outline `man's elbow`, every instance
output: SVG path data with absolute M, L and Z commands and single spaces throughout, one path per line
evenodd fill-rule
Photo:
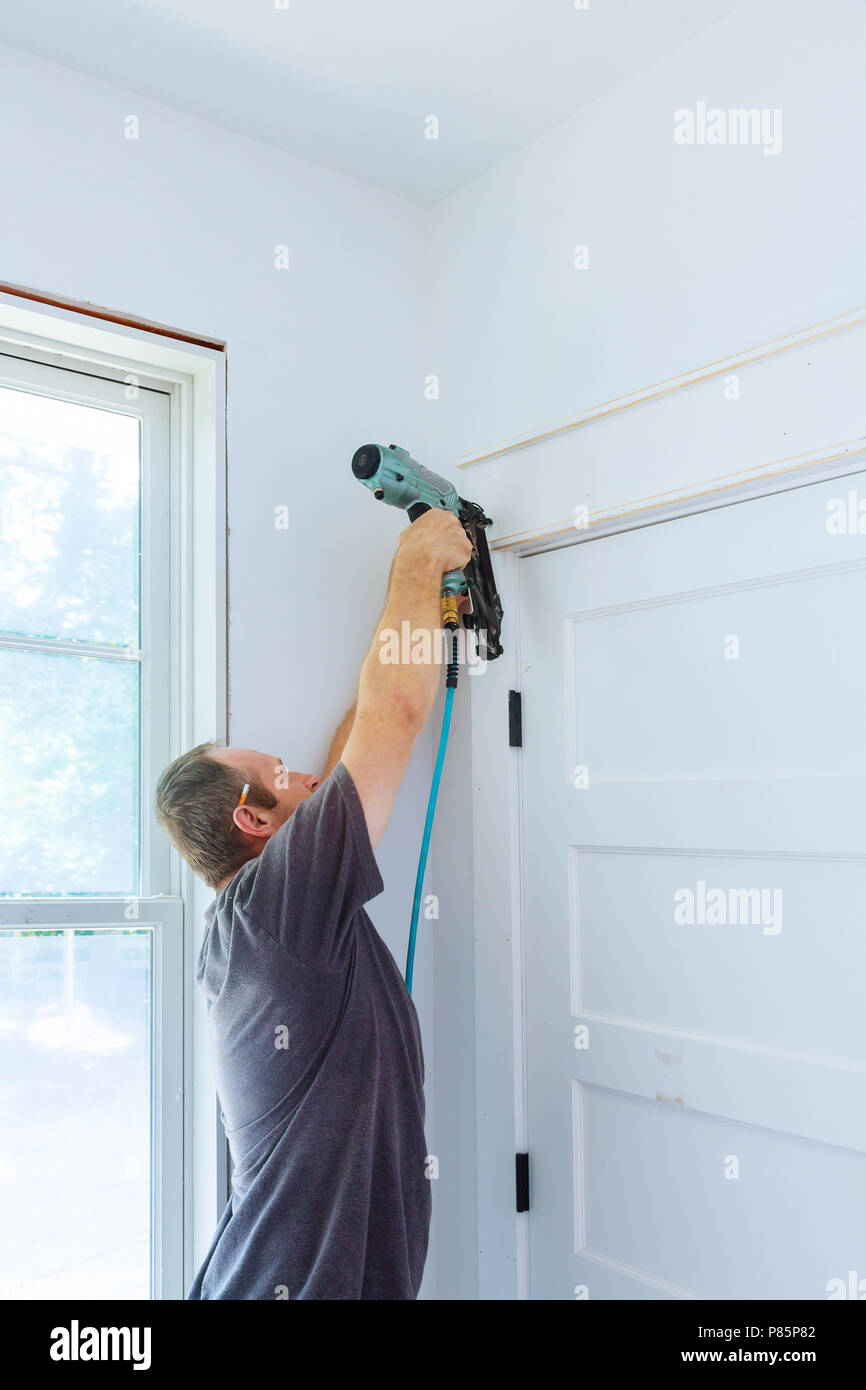
M 397 687 L 386 694 L 383 713 L 389 724 L 401 732 L 413 738 L 417 738 L 427 721 L 429 710 L 418 696 L 401 688 Z
M 417 695 L 397 685 L 381 685 L 365 698 L 359 699 L 355 728 L 360 734 L 390 743 L 411 744 L 418 736 L 426 723 L 429 713 Z

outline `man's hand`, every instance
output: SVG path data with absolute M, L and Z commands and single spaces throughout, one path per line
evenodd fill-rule
M 472 556 L 472 546 L 458 518 L 450 511 L 431 508 L 401 532 L 398 543 L 398 558 L 401 554 L 411 556 L 413 562 L 424 568 L 428 563 L 441 564 L 441 574 L 454 569 L 463 569 Z
M 427 529 L 414 537 L 410 543 L 412 533 L 420 523 L 416 522 L 401 532 L 398 541 L 398 549 L 392 561 L 387 582 L 387 594 L 390 595 L 395 566 L 404 552 L 404 548 L 408 543 L 411 549 L 420 549 L 416 544 L 420 538 L 422 548 L 428 548 L 430 543 L 427 536 Z M 443 575 L 450 568 L 463 568 L 472 554 L 471 544 L 460 526 L 466 545 L 458 565 L 447 565 L 443 570 Z M 471 609 L 471 599 L 469 594 L 457 596 L 458 615 Z M 449 516 L 458 521 L 452 512 L 436 512 L 437 516 Z M 420 521 L 433 514 L 432 509 L 421 516 Z M 453 531 L 453 525 L 447 522 L 446 531 Z M 431 523 L 441 531 L 439 523 Z

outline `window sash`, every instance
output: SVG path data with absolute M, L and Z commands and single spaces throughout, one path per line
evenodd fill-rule
M 182 899 L 170 896 L 121 899 L 21 898 L 0 900 L 0 929 L 98 929 L 139 927 L 153 930 L 151 1029 L 151 1202 L 152 1257 L 151 1262 L 151 1297 L 155 1299 L 183 1299 L 184 1167 L 183 963 L 184 949 L 184 912 Z
M 140 505 L 141 547 L 139 589 L 140 646 L 122 649 L 83 640 L 38 639 L 0 632 L 0 648 L 86 656 L 101 660 L 130 661 L 140 666 L 139 811 L 139 893 L 167 893 L 172 889 L 170 848 L 156 823 L 152 795 L 160 771 L 170 760 L 171 736 L 170 714 L 171 684 L 175 668 L 171 650 L 175 623 L 172 588 L 176 563 L 176 541 L 172 534 L 172 387 L 130 371 L 121 376 L 116 370 L 109 376 L 95 375 L 96 367 L 76 371 L 76 359 L 53 354 L 50 361 L 35 360 L 33 354 L 16 344 L 0 342 L 0 385 L 120 413 L 140 420 Z

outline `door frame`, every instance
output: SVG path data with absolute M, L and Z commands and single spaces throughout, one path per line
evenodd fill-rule
M 530 1212 L 516 1212 L 514 1154 L 529 1152 L 530 1209 L 532 1198 L 532 1158 L 528 1132 L 522 847 L 522 750 L 508 746 L 508 691 L 522 689 L 519 606 L 521 561 L 531 556 L 741 503 L 866 471 L 866 448 L 793 475 L 768 475 L 723 493 L 702 492 L 668 505 L 624 513 L 597 526 L 576 530 L 574 536 L 500 547 L 491 541 L 497 584 L 504 608 L 503 657 L 490 664 L 482 678 L 471 681 L 473 813 L 473 914 L 475 949 L 475 1050 L 478 1300 L 530 1300 Z

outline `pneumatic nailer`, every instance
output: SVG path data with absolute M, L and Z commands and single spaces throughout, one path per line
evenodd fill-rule
M 369 489 L 378 500 L 407 511 L 411 522 L 432 507 L 448 509 L 458 517 L 472 546 L 472 556 L 464 570 L 451 571 L 443 577 L 442 593 L 456 596 L 469 594 L 472 611 L 464 614 L 464 625 L 475 632 L 478 655 L 490 661 L 503 653 L 500 639 L 503 609 L 496 587 L 484 528 L 492 523 L 480 506 L 459 497 L 454 486 L 413 459 L 406 450 L 395 445 L 368 444 L 360 447 L 352 458 L 352 472 Z

